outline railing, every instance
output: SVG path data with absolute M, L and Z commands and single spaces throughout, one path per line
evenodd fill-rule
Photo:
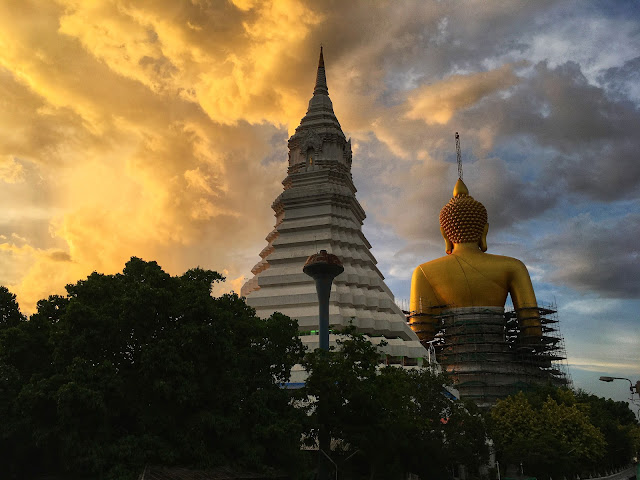
M 628 480 L 636 477 L 636 473 L 637 467 L 636 465 L 631 465 L 617 472 L 610 474 L 606 476 L 596 477 L 584 477 L 584 480 Z

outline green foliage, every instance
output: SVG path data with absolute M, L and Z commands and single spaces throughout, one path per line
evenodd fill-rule
M 559 388 L 549 385 L 545 385 L 524 393 L 526 398 L 534 410 L 540 410 L 550 397 L 558 404 L 567 407 L 574 406 L 588 418 L 589 423 L 599 430 L 605 440 L 605 455 L 597 461 L 597 466 L 603 470 L 610 470 L 627 465 L 637 450 L 634 445 L 633 434 L 638 424 L 635 416 L 627 403 L 595 396 L 582 391 L 575 392 L 567 388 Z
M 639 428 L 634 414 L 626 402 L 603 398 L 583 392 L 577 392 L 576 397 L 576 402 L 589 417 L 591 423 L 599 429 L 604 436 L 607 447 L 607 452 L 601 465 L 611 469 L 626 465 L 637 451 L 634 443 L 633 432 Z
M 263 321 L 237 294 L 211 298 L 211 284 L 224 278 L 215 272 L 195 268 L 176 278 L 167 274 L 155 263 L 132 258 L 126 265 L 122 274 L 106 275 L 95 273 L 74 285 L 67 285 L 67 297 L 54 296 L 38 303 L 38 309 L 28 322 L 11 312 L 16 298 L 0 293 L 7 319 L 0 327 L 0 460 L 14 469 L 8 473 L 19 477 L 30 471 L 84 475 L 91 478 L 135 478 L 145 463 L 208 467 L 220 464 L 239 464 L 251 467 L 295 465 L 302 428 L 301 413 L 292 407 L 289 393 L 279 387 L 302 354 L 296 322 L 278 313 Z
M 634 458 L 638 459 L 638 455 L 640 452 L 640 424 L 635 424 L 637 425 L 632 425 L 628 426 L 629 436 L 631 443 L 631 451 L 634 452 Z
M 491 423 L 490 434 L 495 443 L 498 457 L 502 464 L 518 464 L 522 462 L 527 473 L 543 478 L 552 477 L 570 476 L 594 466 L 604 458 L 606 444 L 603 434 L 591 422 L 589 417 L 577 403 L 572 393 L 567 389 L 556 391 L 556 397 L 565 400 L 559 402 L 550 395 L 542 403 L 539 396 L 533 396 L 532 402 L 521 392 L 498 402 L 491 411 Z
M 395 367 L 379 367 L 380 353 L 367 339 L 350 328 L 345 332 L 337 350 L 327 352 L 318 350 L 307 354 L 303 364 L 310 373 L 305 388 L 300 391 L 303 398 L 311 398 L 306 405 L 310 413 L 307 434 L 310 441 L 315 441 L 321 424 L 326 425 L 332 439 L 340 443 L 331 454 L 343 473 L 385 479 L 404 478 L 405 472 L 413 472 L 425 478 L 448 478 L 447 468 L 462 461 L 471 467 L 476 467 L 487 460 L 484 427 L 481 417 L 445 395 L 443 385 L 448 381 L 441 375 L 436 375 L 425 369 L 407 370 Z M 353 453 L 357 454 L 345 462 Z
M 26 319 L 20 311 L 15 294 L 12 294 L 5 286 L 0 286 L 0 329 L 3 329 L 17 326 Z

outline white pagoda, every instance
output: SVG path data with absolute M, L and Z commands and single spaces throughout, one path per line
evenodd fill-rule
M 334 279 L 330 297 L 329 318 L 332 331 L 353 323 L 358 332 L 368 335 L 376 345 L 383 340 L 388 344 L 382 348 L 389 362 L 408 366 L 421 364 L 428 354 L 406 322 L 405 316 L 397 305 L 370 251 L 371 246 L 363 234 L 362 227 L 365 213 L 355 196 L 356 191 L 351 174 L 352 155 L 351 140 L 347 140 L 336 117 L 328 94 L 322 48 L 321 48 L 315 88 L 306 113 L 289 142 L 289 163 L 287 175 L 283 182 L 284 190 L 272 204 L 276 219 L 275 227 L 266 238 L 267 245 L 260 254 L 261 259 L 252 269 L 253 277 L 243 285 L 241 292 L 260 317 L 265 318 L 278 311 L 298 320 L 302 342 L 310 349 L 318 347 L 318 300 L 313 280 L 302 272 L 307 257 L 323 249 L 339 257 L 345 271 Z M 330 343 L 335 344 L 336 335 L 331 334 Z

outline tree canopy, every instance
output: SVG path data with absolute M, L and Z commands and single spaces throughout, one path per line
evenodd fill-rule
M 196 466 L 237 465 L 254 468 L 289 469 L 295 479 L 314 469 L 301 466 L 308 458 L 300 452 L 301 438 L 313 439 L 320 423 L 314 404 L 321 390 L 328 409 L 331 437 L 342 445 L 333 454 L 338 462 L 356 453 L 349 464 L 355 479 L 362 473 L 371 478 L 395 478 L 407 471 L 422 474 L 441 473 L 464 457 L 467 464 L 481 464 L 486 454 L 484 427 L 480 416 L 446 396 L 443 385 L 447 380 L 424 369 L 409 371 L 394 367 L 379 368 L 381 353 L 364 337 L 348 330 L 335 352 L 310 351 L 304 359 L 296 322 L 278 313 L 265 320 L 257 318 L 254 310 L 235 294 L 212 298 L 210 285 L 224 278 L 215 272 L 195 268 L 180 276 L 171 276 L 154 263 L 132 258 L 119 275 L 96 274 L 67 287 L 67 294 L 42 300 L 28 322 L 20 312 L 14 296 L 5 289 L 0 292 L 2 319 L 0 331 L 0 460 L 14 478 L 43 473 L 92 478 L 119 479 L 135 478 L 145 464 Z M 309 372 L 308 382 L 295 398 L 281 385 L 288 381 L 292 365 L 302 362 Z
M 422 368 L 406 369 L 381 365 L 382 353 L 352 327 L 343 332 L 335 350 L 304 352 L 295 321 L 277 312 L 264 321 L 236 294 L 211 297 L 212 283 L 224 280 L 218 273 L 197 268 L 171 277 L 156 264 L 133 257 L 118 275 L 94 274 L 66 288 L 68 294 L 41 300 L 28 321 L 20 311 L 14 294 L 0 286 L 0 459 L 4 478 L 22 478 L 44 473 L 74 478 L 134 479 L 147 464 L 206 468 L 221 465 L 290 472 L 293 478 L 303 478 L 313 470 L 313 458 L 300 452 L 301 439 L 313 446 L 322 425 L 333 440 L 329 453 L 344 478 L 395 479 L 411 472 L 426 478 L 450 478 L 452 467 L 465 463 L 470 473 L 488 461 L 486 421 L 501 464 L 523 462 L 526 471 L 542 477 L 576 474 L 597 464 L 612 467 L 625 463 L 640 445 L 640 427 L 626 404 L 567 389 L 545 388 L 503 399 L 484 418 L 473 404 L 454 400 L 442 386 L 449 383 L 444 376 Z M 295 363 L 302 363 L 308 373 L 306 385 L 296 392 L 283 388 Z
M 29 471 L 61 472 L 97 478 L 132 478 L 146 463 L 207 466 L 222 464 L 281 467 L 292 463 L 301 433 L 301 414 L 290 405 L 289 394 L 278 385 L 288 379 L 291 367 L 300 360 L 302 351 L 295 322 L 279 313 L 261 321 L 237 294 L 211 298 L 211 284 L 224 279 L 218 273 L 195 268 L 174 278 L 154 263 L 131 258 L 120 275 L 95 274 L 67 288 L 67 296 L 53 296 L 38 303 L 37 311 L 28 322 L 19 312 L 13 296 L 0 289 L 0 455 L 3 466 L 13 466 L 12 474 L 22 476 Z
M 452 398 L 444 389 L 448 379 L 425 368 L 409 370 L 392 366 L 380 367 L 381 353 L 362 335 L 349 328 L 335 350 L 329 352 L 318 350 L 308 353 L 303 363 L 309 374 L 305 388 L 301 391 L 305 398 L 311 398 L 307 406 L 310 412 L 308 438 L 315 440 L 318 428 L 324 423 L 334 441 L 332 455 L 339 468 L 359 479 L 358 474 L 371 479 L 377 478 L 384 479 L 405 478 L 407 471 L 425 478 L 449 478 L 448 469 L 460 463 L 475 468 L 489 460 L 483 421 L 473 405 L 466 405 Z M 325 411 L 323 421 L 321 406 Z
M 18 325 L 20 322 L 25 320 L 24 316 L 20 311 L 15 294 L 13 294 L 4 286 L 0 286 L 0 328 L 12 327 Z
M 522 464 L 526 473 L 542 478 L 572 476 L 578 474 L 621 467 L 629 462 L 636 447 L 634 438 L 639 428 L 635 417 L 625 402 L 617 402 L 581 392 L 575 393 L 570 389 L 545 386 L 526 393 L 521 392 L 498 402 L 490 412 L 490 434 L 495 443 L 498 458 L 502 464 Z

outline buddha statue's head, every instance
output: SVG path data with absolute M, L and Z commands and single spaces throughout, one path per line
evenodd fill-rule
M 439 216 L 440 230 L 445 241 L 447 255 L 452 253 L 454 244 L 471 243 L 476 243 L 484 253 L 487 249 L 486 236 L 488 231 L 487 212 L 483 204 L 471 197 L 467 188 L 462 179 L 458 179 L 453 192 L 453 197 L 442 209 Z

